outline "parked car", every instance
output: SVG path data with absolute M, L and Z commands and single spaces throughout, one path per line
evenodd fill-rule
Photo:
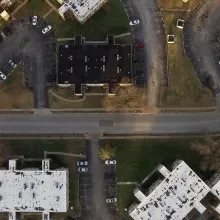
M 87 172 L 88 170 L 88 168 L 86 167 L 79 167 L 78 170 L 78 172 Z
M 117 202 L 117 198 L 106 198 L 106 203 L 113 203 Z
M 15 61 L 11 60 L 9 60 L 9 64 L 15 69 L 17 67 L 17 63 L 16 65 Z
M 143 43 L 139 43 L 134 46 L 137 48 L 144 48 L 144 44 Z
M 112 165 L 116 164 L 116 160 L 105 160 L 105 164 L 110 165 Z
M 11 28 L 7 26 L 7 28 L 6 26 L 3 30 L 3 32 L 7 37 L 11 35 L 12 33 L 12 29 Z
M 88 165 L 88 161 L 77 161 L 77 166 L 87 166 Z
M 3 39 L 7 39 L 7 37 L 3 31 L 0 33 L 0 34 Z
M 3 41 L 3 39 L 1 35 L 0 36 L 0 43 L 4 42 Z
M 0 71 L 0 76 L 2 80 L 6 80 L 7 78 L 7 76 L 3 73 Z
M 49 32 L 52 28 L 50 25 L 46 27 L 42 30 L 42 33 L 45 34 Z
M 131 26 L 135 25 L 140 24 L 140 20 L 132 20 L 134 21 L 130 21 L 129 24 Z
M 38 17 L 36 15 L 32 17 L 32 25 L 36 26 L 37 25 Z

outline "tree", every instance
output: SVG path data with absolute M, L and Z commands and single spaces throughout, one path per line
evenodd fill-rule
M 109 141 L 106 145 L 105 143 L 105 146 L 101 148 L 99 152 L 99 156 L 101 160 L 107 160 L 113 158 L 115 156 L 115 152 L 113 147 L 111 145 Z
M 103 105 L 106 110 L 109 111 L 117 111 L 121 109 L 122 109 L 125 111 L 129 111 L 129 109 L 136 108 L 144 108 L 145 98 L 143 91 L 142 91 L 134 86 L 117 86 L 115 90 L 115 95 L 113 96 L 106 96 L 103 101 Z
M 211 137 L 210 136 L 206 136 L 204 140 L 205 141 L 196 141 L 192 142 L 191 147 L 192 150 L 196 151 L 201 155 L 203 156 L 203 159 L 201 163 L 200 168 L 205 171 L 220 171 L 220 140 L 215 140 Z

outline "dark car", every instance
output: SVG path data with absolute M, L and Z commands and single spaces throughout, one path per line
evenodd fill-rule
M 3 31 L 6 36 L 10 36 L 12 33 L 12 29 L 9 27 L 5 27 L 3 30 Z

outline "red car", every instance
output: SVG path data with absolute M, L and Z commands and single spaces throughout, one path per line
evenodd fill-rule
M 144 44 L 142 43 L 138 43 L 137 45 L 136 43 L 136 48 L 144 48 Z

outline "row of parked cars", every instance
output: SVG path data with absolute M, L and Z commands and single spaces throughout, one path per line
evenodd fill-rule
M 39 17 L 35 15 L 35 16 L 32 17 L 32 25 L 35 26 L 37 25 L 39 20 L 38 18 Z M 42 33 L 45 34 L 49 32 L 51 29 L 52 31 L 52 29 L 51 25 L 48 25 L 48 26 L 43 29 L 42 28 Z
M 78 171 L 79 172 L 87 172 L 88 170 L 88 166 L 87 168 L 88 164 L 88 161 L 84 160 L 82 161 L 77 161 Z M 105 164 L 108 165 L 116 165 L 116 160 L 105 160 Z

